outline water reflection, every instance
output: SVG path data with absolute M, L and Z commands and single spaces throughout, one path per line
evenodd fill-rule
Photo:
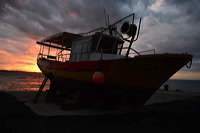
M 42 74 L 24 73 L 8 72 L 0 72 L 0 90 L 7 91 L 37 91 L 39 88 L 44 78 L 44 75 Z M 49 81 L 48 81 L 44 89 L 44 91 L 49 88 Z

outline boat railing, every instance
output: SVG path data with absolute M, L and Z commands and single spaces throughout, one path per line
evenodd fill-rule
M 38 55 L 38 59 L 39 59 L 48 60 L 46 59 L 51 60 L 56 60 L 56 56 L 48 55 L 40 53 Z
M 114 50 L 112 49 L 102 49 L 104 50 L 95 51 L 95 53 L 100 53 L 101 58 L 103 55 L 110 55 L 108 54 L 113 55 L 119 55 L 119 57 L 122 56 L 120 57 L 125 57 L 125 52 L 124 54 L 122 53 L 121 55 L 121 51 L 119 51 L 116 53 L 111 53 L 109 52 Z M 153 54 L 157 53 L 155 51 L 155 49 L 152 49 L 138 52 L 135 50 L 131 48 L 131 50 L 132 52 L 128 54 L 131 55 L 138 55 L 151 54 L 148 52 L 151 52 Z M 77 58 L 79 57 L 77 56 L 88 55 L 88 58 L 84 60 L 87 61 L 89 60 L 89 54 L 93 53 L 91 52 L 81 52 L 79 53 L 71 53 L 71 56 L 74 56 L 73 61 L 81 61 Z M 116 48 L 116 50 L 122 50 L 120 49 L 122 48 Z M 127 49 L 126 50 L 129 48 L 125 47 L 123 48 L 121 49 Z M 131 56 L 128 57 L 131 58 Z M 100 57 L 99 60 L 101 59 Z
M 57 60 L 58 61 L 64 62 L 69 61 L 70 57 L 70 54 L 61 54 L 56 57 L 58 57 Z
M 95 34 L 99 34 L 97 33 L 101 34 L 105 34 L 110 35 L 110 30 L 111 29 L 102 27 L 97 29 L 84 33 L 79 34 L 82 36 L 90 36 Z M 123 36 L 116 30 L 112 30 L 112 34 L 114 37 L 118 37 L 122 38 Z
M 155 49 L 151 49 L 149 50 L 141 51 L 138 53 L 142 53 L 153 52 L 153 54 L 157 54 L 156 53 Z
M 129 49 L 133 52 L 128 53 L 130 54 L 128 55 L 138 54 L 136 55 L 150 54 L 150 53 L 155 54 L 156 53 L 155 49 L 151 49 L 143 51 L 139 51 L 139 52 L 132 48 Z M 129 50 L 128 49 L 128 47 L 124 47 L 122 48 L 108 49 L 104 49 L 100 51 L 96 51 L 99 52 L 103 52 L 107 53 L 107 52 L 112 50 L 112 51 L 116 50 L 120 50 L 117 54 L 122 55 L 125 55 L 123 53 L 121 54 L 121 50 Z M 113 52 L 109 54 L 115 54 Z
M 106 28 L 102 27 L 97 29 L 84 33 L 79 34 L 83 36 L 88 36 L 92 35 L 96 33 L 103 33 L 101 32 L 105 31 Z
M 60 54 L 56 56 L 48 55 L 40 53 L 38 55 L 38 59 L 47 60 L 57 61 L 64 62 L 69 61 L 70 55 L 71 54 Z
M 38 55 L 38 59 L 49 60 L 54 61 L 65 62 L 70 61 L 70 56 L 73 56 L 73 60 L 74 62 L 79 61 L 81 60 L 77 58 L 80 56 L 84 56 L 84 55 L 88 56 L 88 58 L 84 60 L 87 61 L 89 60 L 89 54 L 93 53 L 91 52 L 79 52 L 81 53 L 76 53 L 62 54 L 56 55 L 58 56 L 47 55 L 40 53 Z M 96 51 L 96 53 L 100 53 L 101 58 L 104 55 L 109 55 L 107 54 L 113 55 L 113 54 L 121 56 L 119 55 L 123 56 L 121 57 L 125 56 L 125 53 L 121 53 L 121 51 L 118 51 L 118 53 L 109 53 L 109 51 L 113 51 L 113 49 L 104 49 L 100 51 Z M 128 57 L 133 57 L 130 55 L 142 55 L 147 53 L 152 52 L 152 54 L 156 54 L 155 49 L 152 49 L 138 52 L 135 50 L 131 48 L 132 53 L 131 51 L 129 54 L 130 56 Z M 123 47 L 122 49 L 127 51 L 128 47 Z M 121 48 L 116 48 L 116 50 L 120 50 Z M 99 59 L 100 61 L 100 58 Z
M 129 53 L 129 55 L 133 55 L 134 54 L 134 55 L 137 54 L 137 55 L 149 54 L 151 52 L 152 54 L 155 54 L 156 52 L 155 49 L 145 50 L 145 51 L 140 51 L 139 52 L 135 50 L 133 48 L 130 48 L 131 51 L 133 51 Z M 124 47 L 123 49 L 128 49 L 128 47 Z M 133 53 L 132 53 L 133 52 Z

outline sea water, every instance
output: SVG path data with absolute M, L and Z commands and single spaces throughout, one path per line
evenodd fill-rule
M 32 73 L 18 72 L 14 72 L 0 71 L 0 90 L 7 91 L 37 91 L 39 88 L 41 84 L 44 79 L 44 75 L 40 73 Z M 170 88 L 168 89 L 173 90 L 179 90 L 187 92 L 200 92 L 200 80 L 174 80 L 170 79 L 160 87 L 160 89 L 164 89 L 164 84 L 170 85 L 169 86 Z M 44 90 L 48 89 L 49 87 L 49 83 L 48 81 L 44 88 Z
M 39 73 L 34 73 L 18 72 L 14 72 L 0 71 L 0 90 L 7 91 L 37 91 L 39 88 L 41 84 L 45 77 L 43 74 Z M 47 82 L 46 87 L 45 85 L 44 90 L 48 89 L 49 87 L 49 82 Z

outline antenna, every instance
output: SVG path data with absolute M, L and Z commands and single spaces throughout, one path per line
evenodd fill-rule
M 109 19 L 109 15 L 110 14 L 106 13 L 106 11 L 104 7 L 104 14 L 106 23 L 106 27 L 108 27 L 110 24 Z
M 105 8 L 104 9 L 104 15 L 105 17 L 106 27 L 108 27 L 107 18 Z
M 109 19 L 109 14 L 107 14 L 107 19 L 108 23 L 107 21 L 109 27 L 110 24 Z

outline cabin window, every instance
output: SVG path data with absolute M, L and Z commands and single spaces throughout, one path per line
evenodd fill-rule
M 122 50 L 120 50 L 123 43 L 124 43 L 123 41 L 118 39 L 119 38 L 111 37 L 113 36 L 102 35 L 102 38 L 101 35 L 95 35 L 94 34 L 93 39 L 92 51 L 99 51 L 99 53 L 102 49 L 103 53 L 114 54 L 120 54 L 120 51 Z M 100 36 L 101 38 L 99 45 L 98 44 L 99 40 Z

